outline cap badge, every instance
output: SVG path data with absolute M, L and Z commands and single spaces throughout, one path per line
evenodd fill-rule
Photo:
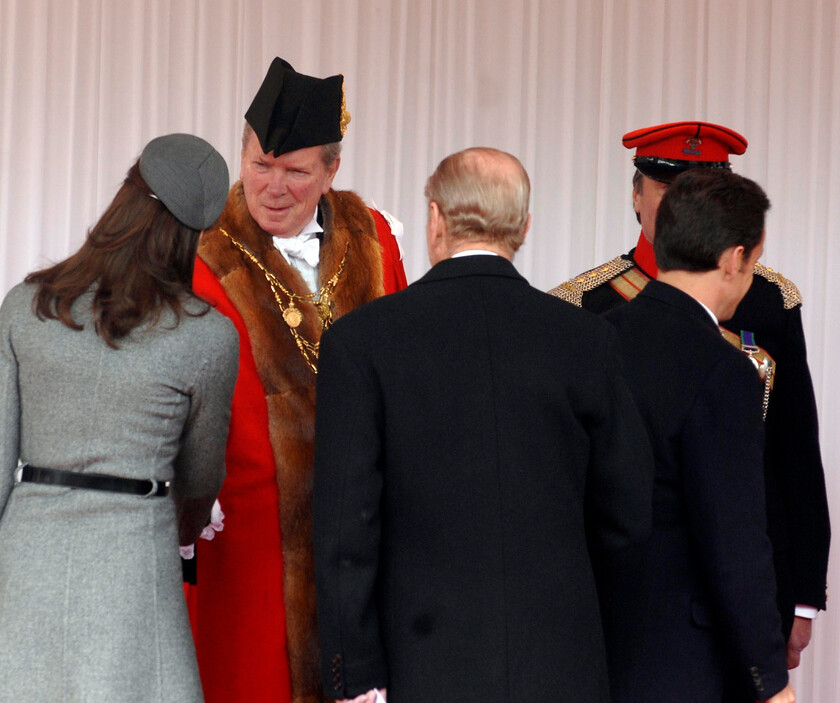
M 691 155 L 698 156 L 703 155 L 699 147 L 702 143 L 702 140 L 696 137 L 693 137 L 686 140 L 686 147 L 683 149 L 683 153 Z

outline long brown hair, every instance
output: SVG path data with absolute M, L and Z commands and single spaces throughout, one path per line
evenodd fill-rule
M 25 280 L 39 285 L 34 301 L 34 310 L 39 319 L 57 319 L 73 330 L 84 328 L 71 317 L 71 305 L 93 285 L 95 290 L 92 306 L 95 330 L 110 347 L 117 348 L 117 341 L 125 337 L 136 327 L 145 322 L 157 323 L 165 307 L 169 307 L 179 320 L 186 312 L 182 303 L 185 296 L 192 293 L 192 274 L 200 232 L 184 225 L 174 218 L 160 201 L 155 198 L 140 173 L 138 160 L 131 168 L 115 197 L 76 253 L 51 267 L 28 274 Z M 208 308 L 196 314 L 204 314 Z

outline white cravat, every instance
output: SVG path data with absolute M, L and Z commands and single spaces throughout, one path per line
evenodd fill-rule
M 274 244 L 290 265 L 297 269 L 312 292 L 317 292 L 319 288 L 318 277 L 318 269 L 320 253 L 320 241 L 317 235 L 324 230 L 317 222 L 318 210 L 317 207 L 313 217 L 298 235 L 289 238 L 273 237 Z
M 303 260 L 311 267 L 317 267 L 319 263 L 320 242 L 315 232 L 308 232 L 299 234 L 293 237 L 285 238 L 274 237 L 274 242 L 276 247 L 283 255 L 290 264 L 294 265 L 291 259 Z

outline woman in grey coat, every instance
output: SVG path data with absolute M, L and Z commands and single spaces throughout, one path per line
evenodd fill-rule
M 231 399 L 237 371 L 238 339 L 231 322 L 191 295 L 191 274 L 199 233 L 218 219 L 227 195 L 229 179 L 224 159 L 205 141 L 183 133 L 150 141 L 110 205 L 76 254 L 52 267 L 35 273 L 10 291 L 0 308 L 0 702 L 202 701 L 202 695 L 182 589 L 178 545 L 194 542 L 204 526 L 224 477 L 224 455 Z

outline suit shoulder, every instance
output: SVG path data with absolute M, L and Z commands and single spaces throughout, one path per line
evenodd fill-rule
M 573 338 L 577 347 L 592 349 L 599 348 L 617 343 L 618 338 L 615 328 L 604 317 L 589 310 L 585 307 L 577 307 L 567 301 L 533 288 L 533 311 L 542 327 L 548 329 L 566 344 Z
M 784 309 L 789 310 L 802 304 L 802 296 L 797 286 L 790 280 L 785 277 L 780 273 L 757 262 L 754 266 L 754 285 L 767 287 L 771 290 L 777 289 L 781 293 Z
M 376 329 L 382 326 L 385 319 L 399 319 L 403 312 L 405 295 L 409 289 L 406 289 L 375 298 L 345 313 L 333 321 L 329 328 L 330 332 L 335 330 L 347 335 L 350 330 L 366 329 Z
M 633 267 L 633 262 L 626 258 L 619 256 L 606 263 L 582 273 L 548 291 L 550 295 L 557 297 L 578 307 L 582 307 L 583 294 L 605 284 L 625 271 Z

